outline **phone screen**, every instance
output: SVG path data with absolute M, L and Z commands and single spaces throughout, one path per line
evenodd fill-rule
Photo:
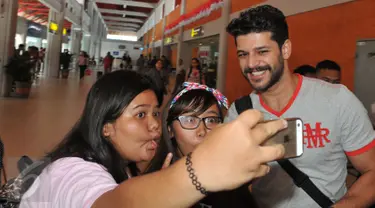
M 303 153 L 303 124 L 301 119 L 295 118 L 291 118 L 293 119 L 286 119 L 288 123 L 288 128 L 285 129 L 279 132 L 267 140 L 266 141 L 263 145 L 268 145 L 281 144 L 284 146 L 285 150 L 285 154 L 284 159 L 293 158 L 301 156 Z

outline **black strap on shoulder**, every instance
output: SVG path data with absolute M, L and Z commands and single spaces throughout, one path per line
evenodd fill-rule
M 245 111 L 249 109 L 252 109 L 253 107 L 252 101 L 249 95 L 245 95 L 247 96 L 244 96 L 236 100 L 235 103 L 236 110 L 238 115 Z
M 293 178 L 294 184 L 298 187 L 302 188 L 313 200 L 323 208 L 330 208 L 333 204 L 333 202 L 325 195 L 319 190 L 306 174 L 301 171 L 296 167 L 288 160 L 282 160 L 278 161 L 279 165 L 286 171 L 291 178 Z

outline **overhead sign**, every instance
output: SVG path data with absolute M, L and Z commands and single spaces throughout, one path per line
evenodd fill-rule
M 165 40 L 165 44 L 169 44 L 173 42 L 173 37 L 168 37 L 166 38 L 165 38 L 164 42 Z
M 50 22 L 49 28 L 49 32 L 56 34 L 58 30 L 58 24 L 53 22 Z
M 191 33 L 191 37 L 194 37 L 192 38 L 202 36 L 204 33 L 203 27 L 201 25 L 200 27 L 194 28 L 192 29 Z

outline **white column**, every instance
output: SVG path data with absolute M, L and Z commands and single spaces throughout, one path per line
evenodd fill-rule
M 91 32 L 90 49 L 89 54 L 90 58 L 95 56 L 97 48 L 97 44 L 99 31 L 99 17 L 97 13 L 95 11 L 93 17 L 93 24 L 91 28 Z
M 48 44 L 47 46 L 44 70 L 46 72 L 46 76 L 49 77 L 53 77 L 57 78 L 59 76 L 60 64 L 60 55 L 62 46 L 62 42 L 63 34 L 62 34 L 64 22 L 64 14 L 65 6 L 62 7 L 63 10 L 58 13 L 50 9 L 49 14 L 49 23 L 53 22 L 57 24 L 58 24 L 58 30 L 55 34 L 48 32 L 47 37 Z M 65 5 L 65 0 L 62 0 L 62 5 Z
M 227 65 L 228 43 L 228 35 L 226 31 L 226 27 L 228 24 L 230 20 L 231 2 L 231 0 L 223 0 L 224 5 L 223 3 L 221 18 L 221 25 L 223 25 L 220 32 L 219 49 L 218 65 L 217 74 L 217 79 L 216 88 L 220 90 L 223 93 L 225 93 L 225 81 Z
M 167 18 L 163 17 L 162 22 L 162 36 L 161 41 L 162 39 L 161 45 L 160 56 L 166 55 L 165 54 L 164 45 L 165 33 L 165 29 L 166 19 Z
M 10 76 L 6 74 L 4 66 L 8 63 L 9 58 L 13 55 L 14 51 L 15 36 L 16 32 L 17 21 L 18 1 L 12 0 L 3 0 L 0 6 L 0 26 L 1 30 L 0 35 L 0 96 L 4 97 L 9 95 L 11 90 L 12 80 Z
M 72 40 L 71 49 L 71 53 L 74 54 L 74 57 L 77 58 L 80 52 L 81 48 L 82 35 L 82 31 L 81 30 L 77 30 L 80 26 L 72 25 L 71 32 L 71 42 Z M 77 68 L 76 64 L 74 64 L 73 67 L 75 69 Z M 76 63 L 75 59 L 74 61 L 73 59 L 74 63 Z M 76 28 L 76 29 L 75 31 L 74 28 Z
M 188 65 L 186 65 L 187 63 L 186 58 L 183 57 L 186 57 L 182 54 L 183 44 L 184 46 L 183 38 L 183 34 L 184 30 L 182 26 L 180 29 L 179 27 L 179 33 L 177 45 L 177 65 L 176 67 L 178 72 L 180 70 L 179 61 L 181 59 L 183 59 L 185 68 L 187 68 L 184 70 L 187 70 Z M 182 0 L 180 6 L 180 15 L 181 15 L 185 14 L 185 10 L 186 0 Z M 191 52 L 190 53 L 191 55 Z
M 99 33 L 97 34 L 99 34 L 97 39 L 96 52 L 95 50 L 96 55 L 95 55 L 98 65 L 99 63 L 99 62 L 101 55 L 101 48 L 102 44 L 103 32 L 104 29 L 101 24 L 99 28 Z

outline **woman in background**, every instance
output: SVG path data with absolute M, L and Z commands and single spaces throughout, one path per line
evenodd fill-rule
M 83 51 L 81 51 L 79 56 L 78 59 L 78 63 L 80 70 L 80 79 L 84 78 L 86 69 L 87 69 L 89 60 L 88 57 L 87 53 Z
M 193 58 L 191 64 L 191 65 L 186 74 L 186 76 L 185 81 L 189 82 L 193 82 L 206 85 L 205 84 L 205 78 L 201 67 L 200 62 L 197 58 Z

